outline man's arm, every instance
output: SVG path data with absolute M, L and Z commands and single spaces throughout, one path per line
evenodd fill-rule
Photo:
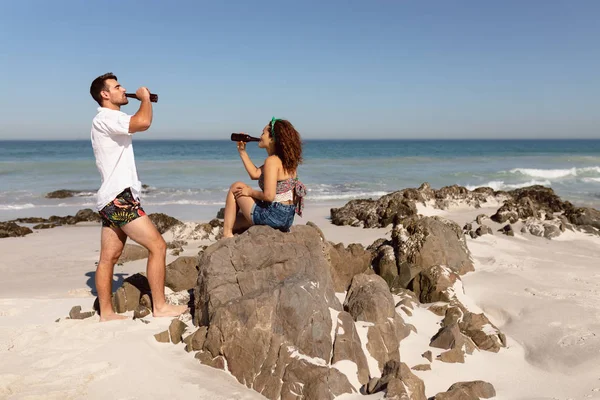
M 146 131 L 150 126 L 152 122 L 153 115 L 152 106 L 150 100 L 150 91 L 145 87 L 140 87 L 136 92 L 136 96 L 141 102 L 139 110 L 131 117 L 129 125 L 129 133 L 133 133 L 137 132 Z

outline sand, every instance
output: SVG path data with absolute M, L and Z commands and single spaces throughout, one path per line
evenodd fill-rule
M 0 238 L 0 399 L 260 399 L 264 397 L 240 384 L 228 373 L 203 366 L 179 345 L 157 343 L 152 335 L 166 329 L 171 319 L 146 317 L 147 323 L 131 320 L 100 324 L 97 316 L 82 320 L 65 319 L 72 306 L 81 305 L 84 312 L 92 309 L 95 265 L 99 252 L 99 224 L 85 223 L 34 232 L 24 238 Z M 477 270 L 462 277 L 467 301 L 472 308 L 482 310 L 507 336 L 508 347 L 498 353 L 476 352 L 462 364 L 449 364 L 434 360 L 431 371 L 414 371 L 425 382 L 427 397 L 446 390 L 454 382 L 482 379 L 495 385 L 498 399 L 600 399 L 600 238 L 569 231 L 552 241 L 516 231 L 515 238 L 496 233 L 467 241 Z M 337 204 L 314 207 L 307 203 L 305 218 L 297 218 L 297 223 L 315 222 L 331 242 L 368 244 L 381 237 L 389 237 L 391 228 L 367 229 L 333 226 L 329 220 L 329 207 Z M 429 339 L 438 330 L 440 318 L 423 308 L 417 308 L 411 317 L 398 310 L 404 318 L 419 329 L 401 343 L 401 357 L 410 367 L 428 362 L 420 355 L 428 349 L 435 355 L 441 351 L 428 347 Z M 472 220 L 480 213 L 492 214 L 496 209 L 456 208 L 447 212 L 420 207 L 420 212 L 429 215 L 438 214 L 462 224 Z M 145 259 L 115 266 L 115 286 L 130 274 L 145 270 Z M 381 399 L 383 394 L 365 395 L 341 395 L 340 399 Z M 197 254 L 199 243 L 190 241 L 182 255 Z M 496 231 L 501 226 L 487 221 Z M 177 258 L 169 254 L 167 263 Z

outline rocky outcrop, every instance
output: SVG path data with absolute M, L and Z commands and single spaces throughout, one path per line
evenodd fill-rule
M 444 187 L 438 190 L 432 189 L 428 183 L 423 183 L 418 189 L 410 188 L 397 191 L 381 197 L 377 200 L 370 200 L 360 199 L 351 201 L 341 208 L 332 208 L 330 211 L 332 222 L 337 225 L 361 226 L 365 228 L 384 227 L 398 220 L 417 214 L 416 203 L 427 204 L 438 209 L 446 209 L 454 204 L 465 204 L 475 207 L 479 207 L 488 201 L 490 197 L 504 198 L 506 194 L 500 194 L 489 188 L 481 188 L 471 191 L 463 187 L 456 185 Z
M 395 400 L 426 400 L 425 389 L 423 381 L 413 374 L 405 363 L 401 363 L 392 359 L 385 364 L 381 378 L 374 378 L 366 385 L 361 388 L 361 393 L 366 394 L 370 394 L 385 390 L 386 392 L 384 399 Z
M 175 241 L 181 241 L 210 240 L 217 240 L 221 238 L 222 234 L 223 221 L 218 219 L 214 219 L 206 223 L 197 223 L 193 222 L 179 223 L 175 223 L 166 230 L 171 232 Z
M 178 258 L 166 266 L 165 285 L 176 292 L 180 291 L 193 289 L 196 285 L 198 278 L 198 257 L 194 256 L 183 256 Z
M 373 267 L 376 273 L 382 276 L 394 293 L 399 288 L 406 288 L 409 282 L 419 273 L 435 265 L 446 265 L 453 271 L 462 274 L 473 270 L 473 263 L 461 228 L 454 222 L 438 217 L 428 217 L 414 216 L 403 220 L 392 230 L 392 240 L 380 242 L 380 246 L 373 245 L 369 247 L 374 253 Z
M 363 273 L 373 273 L 371 266 L 372 253 L 364 249 L 363 245 L 357 244 L 351 244 L 346 248 L 342 243 L 334 244 L 328 241 L 325 246 L 325 251 L 331 267 L 331 274 L 333 281 L 335 292 L 343 292 L 347 291 L 354 276 Z
M 164 233 L 173 227 L 183 223 L 177 219 L 162 213 L 153 213 L 148 215 L 150 219 L 156 227 L 160 234 Z
M 377 200 L 352 200 L 341 208 L 331 208 L 331 214 L 332 222 L 336 225 L 341 225 L 362 226 L 366 228 L 384 227 L 392 223 L 395 218 L 402 218 L 416 214 L 416 207 L 413 201 L 404 197 L 404 192 L 396 192 L 383 196 Z
M 495 390 L 492 384 L 484 381 L 472 381 L 470 382 L 459 382 L 452 385 L 447 392 L 439 393 L 434 396 L 431 400 L 475 400 L 492 398 L 496 396 Z
M 394 301 L 386 282 L 378 275 L 372 275 L 359 274 L 354 277 L 344 303 L 344 310 L 348 312 L 355 321 L 366 322 L 367 335 L 368 341 L 366 347 L 370 354 L 378 363 L 380 370 L 389 359 L 400 361 L 399 342 L 410 334 L 410 330 L 404 323 L 401 317 L 396 313 Z
M 542 221 L 538 219 L 534 218 L 528 218 L 525 222 L 521 229 L 521 233 L 527 233 L 531 234 L 535 236 L 543 237 L 549 239 L 559 236 L 565 229 L 565 228 L 561 220 L 556 219 L 549 221 Z
M 571 208 L 565 211 L 565 216 L 569 222 L 579 227 L 590 227 L 600 231 L 600 211 L 592 208 L 582 207 L 577 208 Z
M 59 216 L 52 216 L 46 219 L 44 218 L 37 217 L 19 218 L 8 222 L 17 223 L 35 223 L 34 229 L 48 229 L 63 225 L 73 225 L 82 222 L 99 222 L 100 218 L 99 214 L 91 209 L 82 209 L 77 212 L 75 216 L 68 215 L 63 217 Z
M 0 238 L 13 237 L 21 237 L 34 232 L 32 230 L 26 227 L 19 226 L 19 225 L 13 222 L 0 222 Z
M 432 346 L 450 350 L 441 355 L 440 359 L 445 362 L 464 362 L 464 355 L 472 353 L 475 348 L 488 351 L 497 352 L 507 344 L 505 336 L 483 313 L 475 313 L 468 309 L 460 300 L 464 295 L 462 283 L 459 275 L 445 266 L 437 265 L 418 274 L 409 285 L 409 289 L 413 290 L 416 295 L 422 303 L 429 303 L 442 302 L 448 305 L 445 309 L 441 328 L 431 341 Z
M 255 226 L 233 239 L 222 240 L 207 248 L 200 259 L 198 283 L 196 290 L 195 324 L 207 327 L 207 335 L 197 358 L 210 366 L 221 357 L 234 377 L 270 399 L 285 398 L 295 393 L 306 398 L 330 399 L 342 393 L 349 393 L 355 390 L 344 374 L 332 367 L 334 324 L 343 309 L 335 296 L 322 241 L 317 231 L 308 226 L 294 226 L 290 233 L 282 233 L 265 226 Z
M 141 246 L 132 244 L 126 243 L 120 256 L 117 262 L 119 264 L 146 258 L 148 258 L 149 253 L 147 249 Z

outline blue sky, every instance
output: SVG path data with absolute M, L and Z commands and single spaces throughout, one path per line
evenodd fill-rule
M 598 1 L 308 1 L 169 1 L 35 1 L 3 2 L 0 8 L 0 71 L 4 81 L 0 103 L 0 139 L 87 139 L 97 106 L 89 94 L 89 85 L 96 76 L 112 70 L 130 92 L 143 84 L 160 95 L 152 128 L 142 135 L 149 139 L 223 139 L 235 130 L 258 134 L 272 116 L 290 119 L 306 139 L 327 138 L 600 138 L 600 30 Z M 135 100 L 122 109 L 132 115 L 137 109 Z

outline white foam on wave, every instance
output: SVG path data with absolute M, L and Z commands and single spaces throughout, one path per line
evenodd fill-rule
M 582 181 L 586 183 L 591 183 L 596 182 L 600 183 L 600 178 L 582 178 Z
M 596 173 L 600 174 L 600 167 L 596 166 L 594 167 L 589 167 L 562 169 L 541 169 L 519 168 L 515 168 L 509 171 L 511 173 L 517 173 L 537 178 L 553 179 L 557 179 L 564 178 L 570 176 L 577 176 L 583 174 Z
M 17 210 L 34 208 L 37 207 L 33 204 L 29 203 L 25 204 L 0 204 L 0 210 Z
M 509 190 L 516 189 L 524 187 L 536 185 L 547 186 L 551 186 L 551 182 L 549 180 L 539 181 L 535 180 L 531 180 L 531 181 L 512 184 L 508 184 L 503 181 L 491 181 L 487 183 L 478 185 L 466 185 L 467 190 L 473 190 L 479 187 L 489 187 L 495 190 Z

